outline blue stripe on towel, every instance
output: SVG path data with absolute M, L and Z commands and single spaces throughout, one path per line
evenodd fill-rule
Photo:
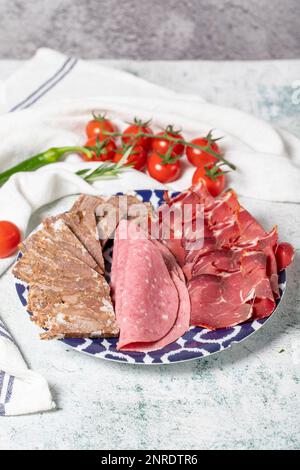
M 37 93 L 49 84 L 62 72 L 71 60 L 69 56 L 64 62 L 62 66 L 48 79 L 39 87 L 25 99 L 16 105 L 10 110 L 11 112 L 16 110 L 20 108 L 27 103 L 27 101 L 34 97 L 35 97 L 36 93 Z
M 5 372 L 1 371 L 0 372 L 0 395 L 1 397 L 1 393 L 2 391 L 3 385 L 5 374 Z
M 69 74 L 79 60 L 72 58 L 68 58 L 64 63 L 57 71 L 57 72 L 53 75 L 45 82 L 25 99 L 13 107 L 10 111 L 11 112 L 21 109 L 25 109 L 29 107 L 37 101 L 60 82 L 65 76 Z
M 15 378 L 14 376 L 10 376 L 7 388 L 6 396 L 5 401 L 6 404 L 10 402 L 12 394 L 13 388 L 13 386 Z
M 1 336 L 11 341 L 13 341 L 11 337 L 5 332 L 0 328 L 0 336 Z
M 4 416 L 5 414 L 5 404 L 9 403 L 11 399 L 13 391 L 13 387 L 15 379 L 15 377 L 13 376 L 7 375 L 4 371 L 0 371 L 0 397 L 2 397 L 0 405 L 0 416 Z M 13 340 L 5 328 L 3 323 L 0 319 L 0 337 L 4 337 L 9 340 L 13 342 Z M 4 379 L 8 377 L 8 381 Z M 5 382 L 5 387 L 4 384 L 4 380 Z
M 0 318 L 0 336 L 4 337 L 12 341 L 13 343 L 13 340 L 9 333 L 5 327 L 3 323 Z

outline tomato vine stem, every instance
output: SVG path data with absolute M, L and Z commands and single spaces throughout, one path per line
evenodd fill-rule
M 178 144 L 182 144 L 189 147 L 204 151 L 210 154 L 225 164 L 233 170 L 236 170 L 236 166 L 230 162 L 221 155 L 213 150 L 210 145 L 204 146 L 200 146 L 179 138 L 173 137 L 166 134 L 162 136 L 163 135 L 158 135 L 149 133 L 139 132 L 135 134 L 116 132 L 103 131 L 103 134 L 107 135 L 111 137 L 121 137 L 132 138 L 133 141 L 141 137 L 146 137 L 152 139 L 164 139 L 168 141 L 173 143 L 174 145 Z

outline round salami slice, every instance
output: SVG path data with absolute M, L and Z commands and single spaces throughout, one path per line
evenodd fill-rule
M 112 267 L 112 287 L 114 292 L 117 321 L 120 327 L 120 336 L 117 349 L 144 351 L 148 351 L 160 348 L 172 342 L 188 329 L 189 315 L 189 300 L 183 277 L 178 277 L 177 264 L 174 258 L 167 265 L 167 260 L 159 246 L 144 233 L 132 222 L 122 221 L 119 226 L 116 235 Z M 186 316 L 188 317 L 188 321 L 183 321 Z

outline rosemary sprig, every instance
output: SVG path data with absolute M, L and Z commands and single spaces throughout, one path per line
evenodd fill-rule
M 127 163 L 128 156 L 129 156 L 134 146 L 130 146 L 126 151 L 118 163 L 113 163 L 106 161 L 104 162 L 95 169 L 83 169 L 76 172 L 77 175 L 83 178 L 87 182 L 91 183 L 97 180 L 102 179 L 114 177 L 118 177 L 121 172 L 126 169 L 130 168 L 132 165 Z
M 117 177 L 121 170 L 121 168 L 117 168 L 117 164 L 105 162 L 104 162 L 95 169 L 87 169 L 79 170 L 76 174 L 81 177 L 86 181 L 90 183 L 99 179 L 114 177 Z

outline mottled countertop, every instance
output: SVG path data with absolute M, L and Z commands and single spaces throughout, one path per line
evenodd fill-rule
M 137 366 L 106 362 L 74 352 L 61 342 L 39 342 L 36 328 L 28 320 L 17 299 L 10 271 L 0 278 L 0 314 L 17 340 L 30 366 L 47 378 L 59 409 L 53 412 L 14 418 L 2 418 L 0 424 L 0 449 L 231 449 L 267 449 L 297 449 L 300 445 L 300 269 L 298 255 L 288 274 L 288 288 L 282 307 L 262 329 L 239 345 L 205 359 L 181 364 L 165 366 Z M 129 71 L 137 75 L 179 91 L 198 93 L 208 100 L 218 104 L 237 107 L 257 115 L 300 136 L 300 107 L 295 96 L 295 88 L 300 84 L 300 61 L 249 62 L 206 62 L 202 61 L 164 62 L 103 61 L 103 63 Z M 300 206 L 295 204 L 260 202 L 244 197 L 241 201 L 268 227 L 278 222 L 281 239 L 291 241 L 299 251 L 300 245 Z M 15 61 L 0 61 L 0 80 L 5 78 L 21 64 Z M 36 223 L 44 216 L 42 210 L 32 223 Z

